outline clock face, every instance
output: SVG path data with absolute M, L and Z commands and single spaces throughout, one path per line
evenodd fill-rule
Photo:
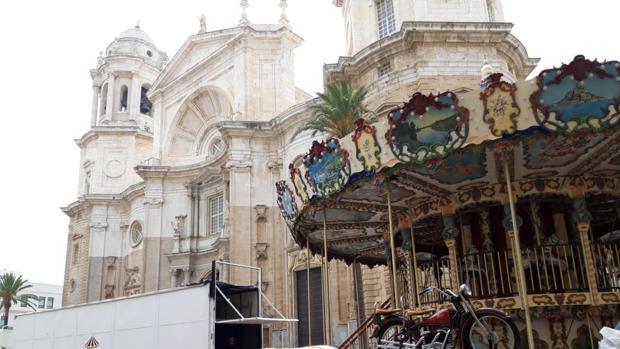
M 105 173 L 108 177 L 115 178 L 120 177 L 125 171 L 125 164 L 122 162 L 118 160 L 111 160 L 109 161 L 108 161 L 105 167 Z

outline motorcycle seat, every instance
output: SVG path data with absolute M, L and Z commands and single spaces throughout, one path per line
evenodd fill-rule
M 435 309 L 431 308 L 421 308 L 417 309 L 411 310 L 406 310 L 405 313 L 406 316 L 410 317 L 421 316 L 433 313 L 434 311 L 435 313 Z
M 400 312 L 403 309 L 383 309 L 379 308 L 375 310 L 375 313 L 379 315 L 384 315 L 396 313 Z

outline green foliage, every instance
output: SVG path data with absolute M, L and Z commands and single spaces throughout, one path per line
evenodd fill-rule
M 298 128 L 291 138 L 291 141 L 302 132 L 312 130 L 313 136 L 320 132 L 323 132 L 338 138 L 342 138 L 355 130 L 355 121 L 360 118 L 364 118 L 369 123 L 377 122 L 377 116 L 373 113 L 365 106 L 364 102 L 367 92 L 363 87 L 354 89 L 347 81 L 340 81 L 342 82 L 327 84 L 325 93 L 318 93 L 320 102 L 312 107 L 312 118 L 302 126 Z
M 38 300 L 38 296 L 31 294 L 25 294 L 21 292 L 33 286 L 27 284 L 28 280 L 22 278 L 22 276 L 16 276 L 11 272 L 0 275 L 0 309 L 4 309 L 6 321 L 4 325 L 8 325 L 9 317 L 9 311 L 12 305 L 22 302 L 31 308 L 36 310 L 36 304 L 34 301 Z

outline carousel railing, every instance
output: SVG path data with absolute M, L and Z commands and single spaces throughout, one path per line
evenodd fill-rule
M 583 253 L 581 244 L 557 244 L 555 245 L 548 245 L 529 247 L 522 250 L 523 265 L 525 270 L 525 275 L 529 294 L 555 293 L 574 292 L 582 292 L 588 290 L 585 266 L 586 264 L 583 259 Z
M 468 284 L 472 290 L 475 298 L 482 299 L 517 296 L 518 292 L 515 281 L 514 269 L 513 265 L 515 264 L 511 250 L 496 250 L 487 252 L 467 254 L 457 259 L 461 281 Z
M 596 280 L 599 291 L 612 292 L 620 292 L 620 241 L 614 241 L 616 242 L 598 243 L 592 243 L 591 245 L 595 266 Z
M 457 289 L 458 287 L 457 282 L 451 279 L 450 267 L 450 263 L 449 259 L 444 257 L 440 259 L 431 261 L 417 262 L 417 279 L 418 285 L 421 285 L 420 289 L 425 287 L 434 286 L 442 288 Z M 444 304 L 444 301 L 437 292 L 431 292 L 419 297 L 419 307 L 435 307 L 440 304 Z
M 418 287 L 436 286 L 443 288 L 457 289 L 460 283 L 467 283 L 472 290 L 474 299 L 488 299 L 508 297 L 514 297 L 518 295 L 516 267 L 513 251 L 509 249 L 471 253 L 457 257 L 456 273 L 452 273 L 452 267 L 447 256 L 437 259 L 417 262 L 416 278 Z M 569 292 L 587 292 L 588 286 L 582 244 L 555 244 L 529 247 L 522 247 L 521 256 L 528 294 L 564 293 Z M 613 245 L 607 244 L 593 245 L 593 253 L 597 262 L 597 281 L 601 290 L 620 291 L 620 243 Z M 417 307 L 436 307 L 446 302 L 437 293 L 429 293 L 418 298 Z M 453 280 L 450 275 L 458 275 L 459 280 Z

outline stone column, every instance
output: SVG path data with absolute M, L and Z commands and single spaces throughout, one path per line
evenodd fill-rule
M 587 282 L 590 292 L 592 305 L 598 305 L 598 290 L 595 271 L 595 265 L 589 238 L 590 223 L 592 219 L 592 214 L 588 211 L 586 201 L 584 197 L 578 197 L 573 199 L 573 214 L 572 219 L 578 230 L 581 244 L 585 270 L 586 270 Z
M 162 130 L 164 117 L 163 108 L 163 102 L 162 95 L 160 94 L 152 101 L 153 131 L 153 157 L 157 159 L 161 159 L 163 151 L 163 146 L 165 135 Z
M 132 72 L 131 86 L 130 88 L 129 105 L 128 105 L 130 116 L 130 120 L 136 120 L 136 116 L 140 114 L 140 104 L 141 84 L 138 78 L 138 72 Z
M 143 292 L 148 292 L 155 291 L 163 287 L 167 287 L 167 277 L 165 284 L 160 277 L 167 269 L 161 268 L 162 259 L 161 248 L 161 240 L 164 233 L 164 229 L 172 229 L 169 221 L 164 224 L 162 216 L 164 199 L 163 198 L 163 176 L 157 177 L 149 178 L 145 195 L 145 224 L 144 229 L 145 233 L 143 245 L 143 264 L 142 268 Z
M 190 284 L 191 278 L 192 268 L 188 267 L 184 267 L 186 268 L 183 268 L 184 279 L 184 283 L 183 286 L 186 286 Z
M 93 127 L 97 125 L 98 106 L 100 89 L 101 87 L 97 85 L 93 85 L 92 105 L 91 110 L 91 127 Z
M 444 227 L 441 234 L 449 250 L 450 270 L 450 280 L 456 284 L 451 286 L 454 288 L 460 285 L 457 256 L 457 245 L 456 240 L 459 234 L 459 231 L 456 225 L 456 220 L 454 214 L 445 214 L 442 216 Z
M 173 288 L 177 287 L 178 285 L 176 283 L 176 269 L 170 269 L 170 287 Z
M 112 74 L 108 79 L 106 108 L 105 119 L 106 120 L 111 120 L 114 112 L 114 96 L 116 92 L 115 87 L 115 75 Z

